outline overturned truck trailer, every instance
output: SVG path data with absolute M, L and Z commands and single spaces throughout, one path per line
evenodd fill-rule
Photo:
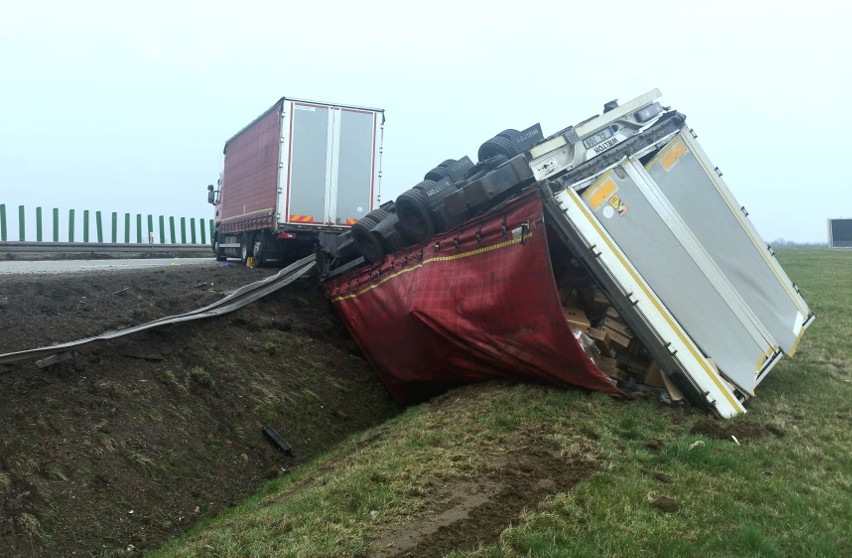
M 420 399 L 450 385 L 499 377 L 523 377 L 603 391 L 619 397 L 640 391 L 704 406 L 719 416 L 730 417 L 745 412 L 743 403 L 783 355 L 792 355 L 814 315 L 782 269 L 697 142 L 682 113 L 660 106 L 656 89 L 625 104 L 608 103 L 603 113 L 544 138 L 540 126 L 501 132 L 480 146 L 476 165 L 467 157 L 445 161 L 427 173 L 424 181 L 367 216 L 324 249 L 325 292 L 338 309 L 354 338 L 392 393 L 402 402 Z

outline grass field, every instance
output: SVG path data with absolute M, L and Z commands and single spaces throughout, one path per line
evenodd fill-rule
M 693 409 L 666 407 L 652 401 L 619 402 L 600 395 L 527 384 L 499 383 L 464 388 L 407 411 L 388 423 L 353 438 L 333 452 L 266 486 L 260 494 L 160 551 L 156 556 L 352 556 L 437 555 L 498 557 L 527 556 L 852 556 L 852 269 L 852 251 L 794 250 L 778 252 L 778 258 L 818 316 L 793 359 L 785 359 L 761 385 L 745 416 L 729 421 L 714 420 Z

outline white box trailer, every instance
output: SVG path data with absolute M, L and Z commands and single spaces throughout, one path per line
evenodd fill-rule
M 380 192 L 381 154 L 384 114 L 381 109 L 318 102 L 283 97 L 225 143 L 223 169 L 218 190 L 210 186 L 209 201 L 216 206 L 213 249 L 219 259 L 238 257 L 244 261 L 250 256 L 259 262 L 292 260 L 310 253 L 321 234 L 340 234 L 379 205 Z
M 613 293 L 612 302 L 668 374 L 687 379 L 719 415 L 727 417 L 744 411 L 742 403 L 784 354 L 792 355 L 813 316 L 795 285 L 791 282 L 747 218 L 747 214 L 721 180 L 721 174 L 703 152 L 681 114 L 664 111 L 654 101 L 660 93 L 656 90 L 556 136 L 530 150 L 531 167 L 539 180 L 548 180 L 555 204 L 551 204 L 552 221 L 598 279 Z

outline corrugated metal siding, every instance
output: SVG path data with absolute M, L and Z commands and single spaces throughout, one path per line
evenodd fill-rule
M 237 221 L 244 217 L 259 217 L 275 214 L 276 208 L 281 130 L 280 110 L 272 110 L 230 141 L 227 145 L 222 183 L 222 203 L 217 219 L 221 221 Z

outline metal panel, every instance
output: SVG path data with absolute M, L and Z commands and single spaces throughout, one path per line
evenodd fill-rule
M 225 157 L 221 187 L 221 204 L 217 209 L 216 222 L 226 225 L 233 224 L 237 226 L 236 231 L 251 228 L 246 219 L 258 219 L 267 217 L 271 220 L 276 210 L 278 175 L 278 165 L 281 129 L 280 110 L 274 107 L 231 139 L 226 146 Z
M 739 206 L 721 182 L 717 173 L 700 150 L 689 132 L 683 131 L 646 165 L 647 171 L 659 189 L 721 271 L 781 348 L 790 355 L 794 352 L 810 314 L 808 307 L 790 280 L 774 259 L 766 246 L 748 222 Z
M 324 222 L 327 216 L 327 192 L 331 181 L 330 164 L 331 149 L 330 142 L 331 138 L 330 129 L 332 123 L 330 107 L 325 106 L 293 103 L 291 115 L 290 154 L 288 178 L 289 199 L 286 212 L 282 216 L 282 221 L 293 222 Z M 294 220 L 294 216 L 302 217 Z
M 365 215 L 371 210 L 374 186 L 376 123 L 376 113 L 346 109 L 341 109 L 340 115 L 337 188 L 336 195 L 336 210 L 334 224 L 342 225 L 349 224 Z
M 578 252 L 594 275 L 604 284 L 613 284 L 630 304 L 624 306 L 624 316 L 634 324 L 640 323 L 646 327 L 637 333 L 646 333 L 653 338 L 645 341 L 647 346 L 654 351 L 661 364 L 669 373 L 678 372 L 685 374 L 715 412 L 723 417 L 731 417 L 746 412 L 741 403 L 665 306 L 657 295 L 593 214 L 576 192 L 567 188 L 554 196 L 565 214 L 559 219 L 559 227 L 571 238 L 576 239 L 575 244 L 586 247 Z M 664 349 L 667 354 L 657 354 Z M 669 369 L 669 365 L 674 366 L 676 370 Z
M 690 233 L 672 226 L 672 215 L 661 215 L 647 196 L 648 185 L 628 161 L 614 171 L 607 172 L 583 194 L 584 201 L 647 283 L 651 285 L 662 302 L 706 355 L 713 358 L 723 373 L 747 393 L 752 393 L 755 377 L 776 362 L 772 346 L 747 319 L 742 319 L 738 308 L 732 308 L 729 298 L 736 295 L 724 281 L 707 273 L 698 262 L 682 241 L 683 236 Z M 699 246 L 693 239 L 692 248 Z

